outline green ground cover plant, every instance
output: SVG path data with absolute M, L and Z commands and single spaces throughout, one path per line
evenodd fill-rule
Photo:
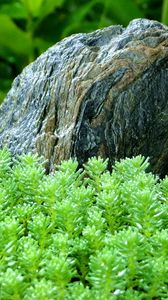
M 31 154 L 22 155 L 14 159 L 6 148 L 0 151 L 0 300 L 44 300 L 49 299 L 82 300 L 147 299 L 168 299 L 168 176 L 161 180 L 151 173 L 145 171 L 149 166 L 148 160 L 141 156 L 116 162 L 111 174 L 107 169 L 107 162 L 99 158 L 91 158 L 83 169 L 77 171 L 77 164 L 75 160 L 63 161 L 53 174 L 45 175 L 43 159 Z

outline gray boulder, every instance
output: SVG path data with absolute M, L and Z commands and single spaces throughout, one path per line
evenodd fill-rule
M 168 173 L 168 28 L 159 22 L 142 19 L 132 20 L 126 29 L 121 26 L 112 26 L 90 33 L 75 34 L 54 45 L 27 67 L 23 71 L 14 81 L 12 87 L 0 109 L 0 146 L 8 145 L 14 155 L 25 152 L 37 152 L 48 160 L 48 171 L 52 170 L 55 164 L 70 157 L 76 157 L 80 165 L 92 156 L 109 157 L 110 163 L 121 158 L 134 156 L 140 154 L 150 157 L 152 170 L 162 176 Z

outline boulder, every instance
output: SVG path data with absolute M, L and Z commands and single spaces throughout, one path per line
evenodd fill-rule
M 0 109 L 0 147 L 7 145 L 14 155 L 29 152 L 36 152 L 47 159 L 47 169 L 50 173 L 61 160 L 75 157 L 81 166 L 90 156 L 100 156 L 109 159 L 110 164 L 121 158 L 130 157 L 140 154 L 150 158 L 151 167 L 153 171 L 163 177 L 168 171 L 168 27 L 158 22 L 145 19 L 138 19 L 131 21 L 127 28 L 119 25 L 101 29 L 91 33 L 82 33 L 73 35 L 61 41 L 49 49 L 24 69 L 20 75 L 15 79 L 9 92 Z

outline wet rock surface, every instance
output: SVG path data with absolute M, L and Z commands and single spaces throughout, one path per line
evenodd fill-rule
M 134 156 L 138 154 L 149 156 L 153 172 L 163 176 L 168 173 L 168 28 L 159 22 L 142 19 L 132 20 L 126 29 L 121 26 L 113 26 L 90 33 L 73 35 L 61 41 L 49 49 L 31 64 L 25 68 L 21 74 L 14 80 L 12 87 L 0 109 L 0 147 L 7 145 L 15 155 L 25 152 L 37 152 L 48 160 L 48 171 L 52 170 L 55 164 L 70 157 L 76 157 L 80 165 L 92 156 L 109 157 L 111 163 L 121 158 Z

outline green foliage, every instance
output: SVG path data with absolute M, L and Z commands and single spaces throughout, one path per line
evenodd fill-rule
M 82 32 L 89 32 L 107 26 L 114 24 L 122 24 L 125 26 L 134 18 L 147 18 L 160 20 L 168 25 L 168 0 L 126 0 L 67 0 L 0 0 L 0 22 L 2 25 L 0 28 L 0 102 L 2 101 L 10 87 L 12 81 L 16 76 L 27 64 L 31 62 L 50 46 L 65 37 L 73 33 Z
M 164 24 L 168 25 L 168 0 L 163 0 L 162 11 L 162 19 L 161 19 L 163 23 L 166 23 Z
M 73 300 L 136 299 L 168 299 L 168 176 L 162 180 L 145 170 L 149 167 L 149 162 L 140 156 L 116 162 L 111 174 L 107 169 L 107 162 L 99 158 L 91 158 L 82 170 L 77 171 L 77 162 L 72 160 L 62 162 L 54 173 L 46 175 L 44 171 L 43 160 L 35 155 L 23 155 L 13 159 L 7 149 L 2 149 L 0 153 L 0 289 L 0 299 L 5 300 L 58 299 Z

